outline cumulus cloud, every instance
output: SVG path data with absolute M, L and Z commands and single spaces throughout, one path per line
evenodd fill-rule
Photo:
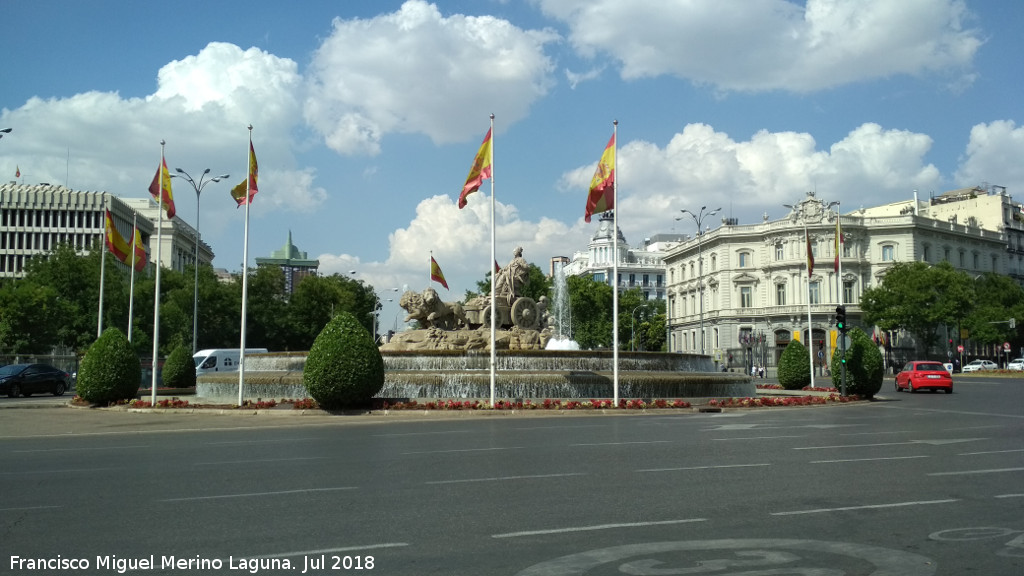
M 1024 156 L 1024 126 L 1019 127 L 1011 120 L 1001 120 L 988 123 L 978 124 L 972 128 L 965 154 L 961 159 L 955 178 L 958 184 L 966 187 L 980 184 L 984 182 L 1005 186 L 1012 192 L 1019 192 L 1024 186 L 1024 166 L 1021 161 Z
M 506 126 L 525 117 L 531 105 L 546 94 L 553 82 L 553 64 L 544 51 L 545 45 L 559 38 L 552 30 L 521 30 L 504 19 L 488 16 L 477 17 L 461 15 L 442 16 L 437 7 L 422 0 L 408 0 L 398 11 L 368 19 L 335 19 L 332 33 L 315 53 L 309 69 L 309 96 L 305 103 L 305 117 L 309 125 L 322 135 L 327 145 L 341 154 L 379 154 L 381 139 L 388 133 L 422 133 L 438 144 L 462 141 L 478 132 L 481 120 L 493 111 Z
M 537 0 L 545 14 L 568 23 L 570 44 L 584 57 L 599 58 L 607 55 L 619 63 L 623 79 L 672 75 L 729 90 L 753 91 L 776 90 L 806 92 L 900 74 L 918 75 L 927 72 L 954 74 L 969 82 L 971 61 L 982 43 L 977 31 L 964 28 L 971 17 L 962 0 L 918 0 L 913 2 L 824 0 L 807 0 L 806 5 L 788 0 L 752 0 L 744 3 L 709 0 L 670 3 L 657 0 Z

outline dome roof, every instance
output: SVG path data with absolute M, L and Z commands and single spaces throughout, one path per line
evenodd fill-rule
M 600 222 L 597 230 L 592 237 L 592 242 L 606 241 L 610 243 L 612 236 L 612 230 L 614 226 L 613 213 L 610 211 L 603 213 L 600 218 Z M 626 240 L 620 228 L 617 232 L 619 242 L 626 243 Z

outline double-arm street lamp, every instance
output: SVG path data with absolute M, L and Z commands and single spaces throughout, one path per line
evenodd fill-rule
M 208 179 L 204 179 L 211 172 L 210 168 L 205 169 L 197 183 L 187 172 L 180 168 L 175 168 L 177 174 L 172 176 L 181 178 L 192 185 L 196 193 L 197 201 L 197 213 L 195 243 L 195 268 L 194 291 L 193 332 L 193 339 L 192 346 L 193 354 L 197 353 L 198 315 L 198 272 L 200 260 L 199 255 L 199 243 L 200 239 L 199 230 L 200 206 L 200 196 L 203 189 L 206 185 L 212 182 L 217 182 L 230 176 L 226 174 Z
M 702 355 L 706 353 L 704 326 L 704 294 L 703 271 L 702 246 L 702 227 L 705 219 L 718 213 L 721 209 L 720 207 L 705 213 L 707 206 L 702 206 L 697 214 L 682 208 L 681 213 L 692 218 L 696 224 L 697 228 L 698 256 L 698 290 L 700 303 L 699 308 L 700 330 L 700 347 Z M 678 216 L 676 220 L 682 220 L 684 216 Z

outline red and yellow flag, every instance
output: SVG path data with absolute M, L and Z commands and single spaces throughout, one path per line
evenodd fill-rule
M 136 271 L 141 272 L 144 268 L 147 262 L 147 257 L 146 248 L 143 243 L 139 229 L 136 227 L 134 230 L 134 267 Z
M 841 251 L 844 241 L 841 230 L 839 215 L 836 215 L 835 250 L 835 258 L 834 267 L 835 273 L 839 271 Z
M 434 258 L 431 255 L 431 280 L 438 282 L 442 285 L 447 289 L 449 289 L 443 274 L 440 267 Z
M 163 157 L 161 163 L 149 187 L 149 191 L 153 197 L 162 207 L 166 209 L 168 218 L 173 219 L 176 213 L 174 204 L 169 171 L 167 167 L 166 161 Z
M 16 172 L 15 177 L 18 178 L 21 176 L 20 171 L 20 166 L 17 166 L 16 164 Z
M 231 195 L 235 200 L 239 207 L 251 201 L 258 191 L 257 183 L 258 181 L 258 165 L 252 142 L 250 142 L 250 148 L 248 174 L 247 178 L 237 185 L 231 190 Z
M 814 258 L 811 244 L 809 238 L 809 234 L 805 229 L 805 235 L 807 255 L 808 277 L 813 273 L 814 263 Z
M 484 179 L 488 179 L 492 177 L 492 129 L 489 129 L 477 154 L 459 198 L 458 205 L 460 209 L 464 208 L 467 203 L 466 197 L 470 194 L 478 190 Z
M 585 214 L 585 221 L 590 223 L 592 215 L 614 209 L 614 194 L 616 151 L 616 137 L 614 132 L 602 155 L 590 185 Z
M 130 248 L 123 237 L 118 231 L 113 222 L 112 216 L 109 210 L 105 210 L 106 223 L 105 228 L 105 242 L 108 249 L 120 262 L 127 263 L 130 252 Z

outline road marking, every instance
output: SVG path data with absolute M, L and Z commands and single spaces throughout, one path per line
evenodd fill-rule
M 784 435 L 782 436 L 766 436 L 748 437 L 726 438 L 714 438 L 711 440 L 720 441 L 745 440 L 779 439 L 782 438 L 803 438 L 807 436 L 801 435 Z
M 849 459 L 823 460 L 809 462 L 812 464 L 835 463 L 860 462 L 886 460 L 900 460 L 907 459 L 928 458 L 931 456 L 923 455 L 916 455 L 912 456 L 886 457 L 871 458 Z
M 379 549 L 401 547 L 409 546 L 409 543 L 384 543 L 380 544 L 375 544 L 360 546 L 356 546 L 337 548 L 289 552 L 265 555 L 253 556 L 247 556 L 247 558 L 286 558 L 302 556 L 329 554 L 357 551 Z
M 8 512 L 29 510 L 52 509 L 60 508 L 63 506 L 49 505 L 42 505 L 40 506 L 17 507 L 7 508 L 0 508 L 0 512 Z
M 625 445 L 648 444 L 670 443 L 673 441 L 665 440 L 661 440 L 657 441 L 636 441 L 616 442 L 594 443 L 586 443 L 570 444 L 569 447 L 583 447 L 604 446 Z
M 1006 494 L 1004 495 L 996 495 L 995 498 L 1024 498 L 1024 494 Z
M 1017 467 L 1013 468 L 992 469 L 978 470 L 958 471 L 931 473 L 927 476 L 943 476 L 966 475 L 983 474 L 994 473 L 1013 472 L 1024 471 L 1024 467 Z
M 922 505 L 926 505 L 950 503 L 959 501 L 959 499 L 946 499 L 944 500 L 922 501 L 906 502 L 886 504 L 868 505 L 844 507 L 803 510 L 779 512 L 769 514 L 775 516 L 808 514 L 870 509 L 879 509 Z
M 69 473 L 92 472 L 97 472 L 116 471 L 123 470 L 123 468 L 96 468 L 90 469 L 84 468 L 70 469 L 48 470 L 24 471 L 4 472 L 0 472 L 0 476 L 9 476 L 27 474 L 62 474 Z
M 403 455 L 435 454 L 453 453 L 472 452 L 492 451 L 511 450 L 525 449 L 524 447 L 506 447 L 502 448 L 485 448 L 463 449 L 440 450 L 430 451 L 423 451 L 403 452 L 399 454 Z
M 425 484 L 432 485 L 481 482 L 489 482 L 531 479 L 557 478 L 561 477 L 583 476 L 587 473 L 563 473 L 561 474 L 529 475 L 498 477 L 478 478 L 452 480 L 432 481 L 425 482 Z
M 760 467 L 769 466 L 772 464 L 766 463 L 760 463 L 757 464 L 718 465 L 705 466 L 687 467 L 667 468 L 649 469 L 640 469 L 635 472 L 657 472 L 680 471 L 695 470 L 718 469 L 738 468 L 749 467 Z
M 318 456 L 316 457 L 296 457 L 288 458 L 266 459 L 253 459 L 226 461 L 204 462 L 197 462 L 192 464 L 198 466 L 221 465 L 230 465 L 245 464 L 260 463 L 283 462 L 301 461 L 321 459 L 326 459 L 329 457 L 323 456 Z
M 87 448 L 59 448 L 45 449 L 23 450 L 14 450 L 10 453 L 40 453 L 73 451 L 71 452 L 87 451 L 114 450 L 144 448 L 150 448 L 150 445 L 129 445 L 125 446 L 110 446 Z
M 284 439 L 262 440 L 223 441 L 219 442 L 209 442 L 205 444 L 209 446 L 228 445 L 260 444 L 278 443 L 287 442 L 300 442 L 312 440 L 320 440 L 320 437 L 309 437 L 307 438 L 294 438 Z
M 662 521 L 627 523 L 606 524 L 602 525 L 584 526 L 532 531 L 524 531 L 491 535 L 492 538 L 509 538 L 527 536 L 557 534 L 612 529 L 655 526 L 674 525 L 688 523 L 704 522 L 708 520 L 704 518 L 696 518 L 692 519 L 686 519 Z
M 393 437 L 416 436 L 441 435 L 450 434 L 463 434 L 469 432 L 462 430 L 451 430 L 449 431 L 427 432 L 401 433 L 378 434 L 373 436 L 380 437 Z
M 317 492 L 356 490 L 356 487 L 333 487 L 331 488 L 323 488 L 303 489 L 254 493 L 245 493 L 218 495 L 187 497 L 163 499 L 158 500 L 162 502 L 176 502 L 202 500 L 225 499 L 236 498 L 257 497 L 287 495 L 292 494 L 301 494 Z
M 1024 449 L 1012 449 L 1010 450 L 988 451 L 965 453 L 957 454 L 960 456 L 981 455 L 992 454 L 1010 453 L 1017 452 L 1024 452 Z
M 811 450 L 830 449 L 853 448 L 869 447 L 890 446 L 902 445 L 925 444 L 936 446 L 958 443 L 985 440 L 989 438 L 967 438 L 965 439 L 946 439 L 924 440 L 912 440 L 904 442 L 879 443 L 867 444 L 841 445 L 824 446 L 802 447 L 794 447 L 793 450 Z

